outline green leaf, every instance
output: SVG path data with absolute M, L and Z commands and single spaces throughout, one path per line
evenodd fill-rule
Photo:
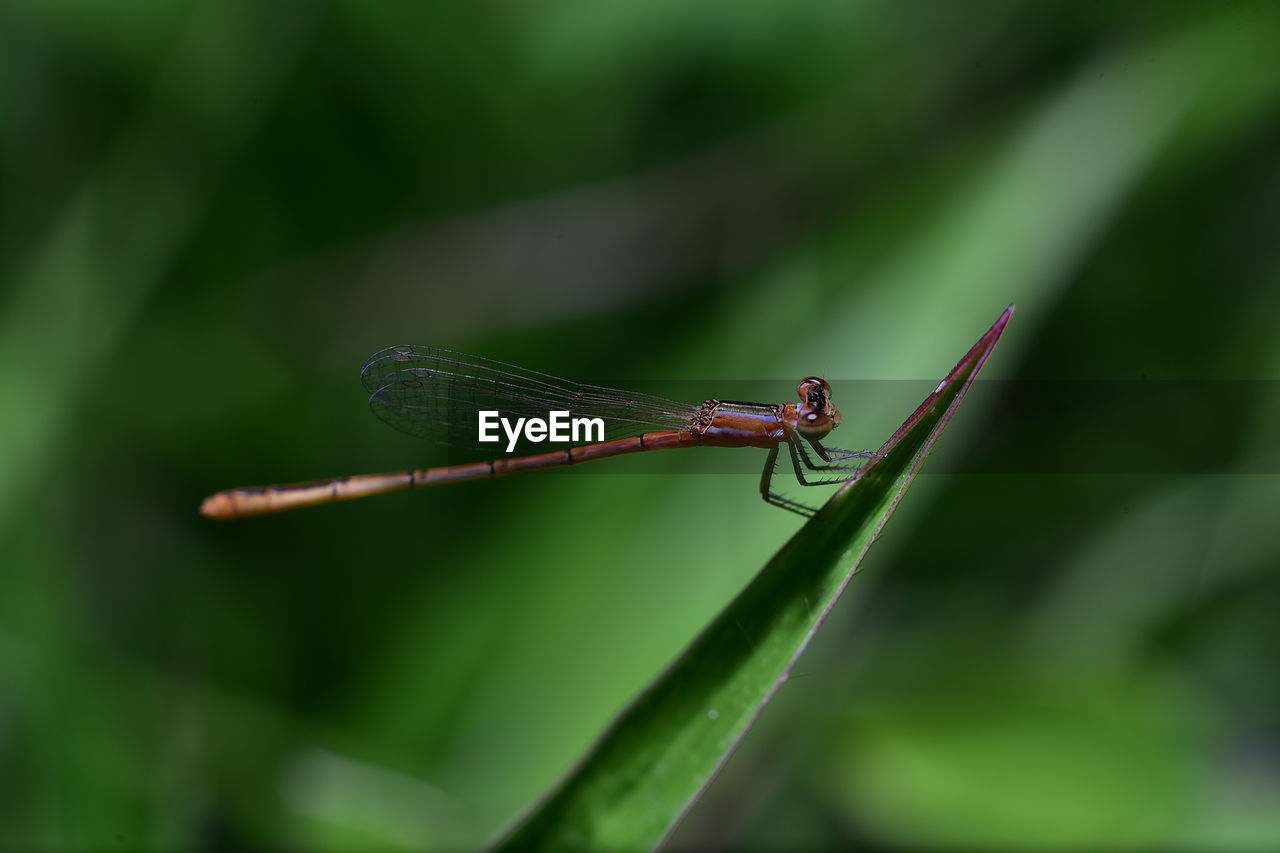
M 1001 334 L 1014 309 L 1011 305 L 883 446 L 858 479 L 848 482 L 769 562 L 751 583 L 611 726 L 574 770 L 500 841 L 497 849 L 644 849 L 660 845 L 731 754 L 779 686 L 847 584 L 901 498 Z

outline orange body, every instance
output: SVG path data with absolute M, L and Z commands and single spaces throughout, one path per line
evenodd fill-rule
M 831 401 L 831 387 L 821 378 L 810 377 L 800 382 L 797 389 L 802 403 L 771 404 L 709 400 L 695 410 L 685 428 L 646 433 L 612 441 L 579 446 L 543 453 L 481 462 L 371 475 L 361 475 L 306 483 L 238 488 L 221 492 L 204 499 L 200 512 L 211 518 L 226 519 L 277 512 L 285 510 L 422 486 L 501 476 L 512 473 L 566 465 L 628 453 L 698 445 L 767 448 L 774 452 L 795 433 L 814 443 L 840 424 L 840 414 Z

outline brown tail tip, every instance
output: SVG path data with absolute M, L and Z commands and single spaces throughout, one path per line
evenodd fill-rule
M 239 517 L 235 500 L 226 492 L 220 492 L 204 499 L 199 511 L 208 518 L 223 520 Z

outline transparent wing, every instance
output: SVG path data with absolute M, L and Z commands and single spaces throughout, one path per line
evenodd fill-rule
M 696 414 L 698 406 L 674 402 L 663 398 L 573 382 L 504 363 L 429 346 L 401 345 L 376 352 L 362 368 L 362 384 L 370 396 L 370 407 L 379 418 L 402 432 L 454 447 L 506 451 L 507 440 L 500 426 L 496 432 L 504 437 L 499 444 L 478 442 L 478 413 L 482 410 L 497 411 L 514 424 L 516 418 L 548 418 L 550 411 L 567 411 L 574 418 L 601 418 L 604 422 L 604 440 L 612 440 L 651 431 L 684 428 Z M 519 447 L 530 452 L 551 450 L 557 444 L 522 442 Z

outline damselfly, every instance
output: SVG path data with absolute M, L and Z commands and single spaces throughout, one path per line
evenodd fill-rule
M 267 513 L 410 488 L 493 477 L 643 451 L 694 446 L 757 447 L 769 450 L 759 485 L 765 501 L 807 517 L 814 509 L 773 492 L 771 483 L 779 452 L 785 447 L 800 485 L 811 486 L 843 482 L 855 476 L 860 465 L 847 463 L 877 455 L 872 451 L 848 451 L 824 446 L 821 441 L 840 425 L 841 415 L 834 404 L 830 384 L 818 377 L 806 377 L 797 386 L 799 401 L 776 404 L 711 399 L 699 405 L 682 404 L 659 397 L 574 382 L 492 360 L 427 346 L 395 346 L 376 353 L 362 368 L 362 383 L 370 395 L 370 406 L 379 418 L 400 430 L 447 445 L 478 448 L 480 413 L 496 412 L 507 418 L 545 418 L 551 412 L 568 412 L 574 418 L 603 420 L 602 440 L 537 454 L 381 474 L 361 475 L 304 483 L 230 489 L 205 498 L 200 511 L 212 518 L 230 518 Z

